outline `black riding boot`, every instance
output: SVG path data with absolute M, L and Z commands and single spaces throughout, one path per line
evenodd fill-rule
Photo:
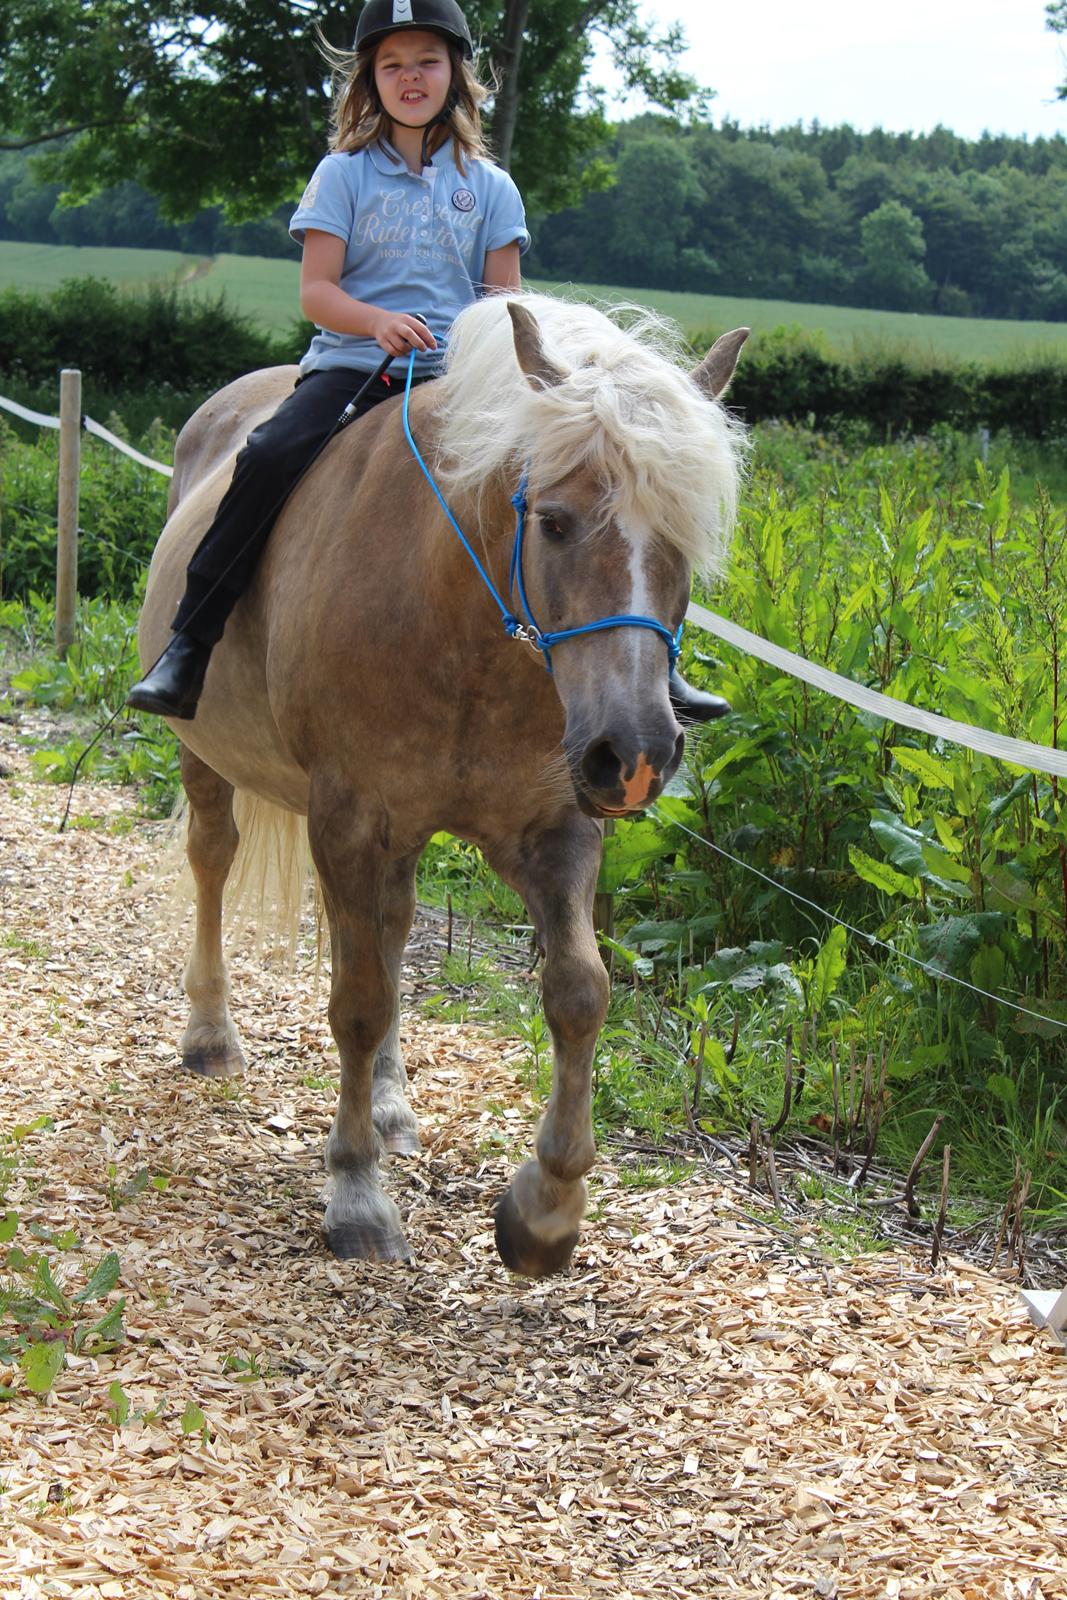
M 193 720 L 203 686 L 212 647 L 184 632 L 174 634 L 163 655 L 142 680 L 132 686 L 125 702 L 130 708 L 183 720 Z
M 696 689 L 687 683 L 677 670 L 672 670 L 669 680 L 669 696 L 671 705 L 681 722 L 707 722 L 728 714 L 732 710 L 729 702 L 723 698 Z

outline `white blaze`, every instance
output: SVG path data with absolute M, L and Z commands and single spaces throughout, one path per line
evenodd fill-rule
M 621 520 L 617 524 L 620 534 L 628 546 L 631 581 L 630 599 L 623 609 L 633 615 L 652 617 L 657 620 L 652 610 L 646 571 L 646 560 L 651 540 L 651 531 L 646 524 Z M 635 689 L 646 679 L 648 670 L 646 646 L 652 631 L 638 627 L 628 627 L 617 630 L 617 636 L 624 649 L 624 654 Z M 654 641 L 662 649 L 662 644 L 657 634 Z

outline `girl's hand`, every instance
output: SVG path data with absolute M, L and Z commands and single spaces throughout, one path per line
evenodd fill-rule
M 428 327 L 411 314 L 379 310 L 371 334 L 385 353 L 395 356 L 407 355 L 410 350 L 427 351 L 437 349 L 437 343 Z

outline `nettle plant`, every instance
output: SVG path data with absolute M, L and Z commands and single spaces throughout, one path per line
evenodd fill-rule
M 0 1219 L 0 1245 L 4 1252 L 0 1284 L 0 1367 L 21 1373 L 22 1386 L 37 1394 L 48 1393 L 70 1354 L 100 1354 L 114 1349 L 125 1337 L 123 1323 L 124 1297 L 110 1301 L 121 1273 L 119 1257 L 113 1251 L 104 1255 L 92 1270 L 72 1272 L 67 1259 L 78 1252 L 81 1244 L 75 1229 L 50 1230 L 34 1220 L 24 1221 L 17 1210 L 7 1208 Z M 0 1205 L 4 1203 L 25 1137 L 52 1127 L 51 1120 L 44 1115 L 0 1137 Z M 9 1399 L 18 1391 L 13 1383 L 0 1382 L 0 1399 Z
M 1060 785 L 862 713 L 725 646 L 718 657 L 694 655 L 735 708 L 731 718 L 690 742 L 686 790 L 659 802 L 658 817 L 623 825 L 607 844 L 602 888 L 613 890 L 620 940 L 676 988 L 713 994 L 731 962 L 731 993 L 775 1008 L 779 1025 L 807 1012 L 805 968 L 827 944 L 831 926 L 816 908 L 835 913 L 871 939 L 847 938 L 847 959 L 821 1020 L 842 1044 L 861 1034 L 891 1048 L 891 1078 L 939 1071 L 1011 1108 L 1027 1073 L 1049 1106 L 1064 1089 L 1061 1021 L 1067 1020 L 1067 824 Z M 1060 742 L 1065 710 L 1063 617 L 1067 617 L 1067 523 L 1039 486 L 1025 505 L 1014 501 L 1007 470 L 994 477 L 978 463 L 965 475 L 928 442 L 843 455 L 835 450 L 797 492 L 782 475 L 757 468 L 740 521 L 732 571 L 712 601 L 729 618 L 846 676 L 946 716 L 1048 745 Z M 907 957 L 1038 1013 L 1031 1017 L 923 973 Z

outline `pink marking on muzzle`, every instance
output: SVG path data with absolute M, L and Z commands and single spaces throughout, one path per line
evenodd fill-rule
M 642 753 L 637 759 L 633 775 L 628 779 L 623 779 L 622 786 L 627 808 L 636 810 L 647 802 L 650 792 L 658 777 L 656 771 Z

